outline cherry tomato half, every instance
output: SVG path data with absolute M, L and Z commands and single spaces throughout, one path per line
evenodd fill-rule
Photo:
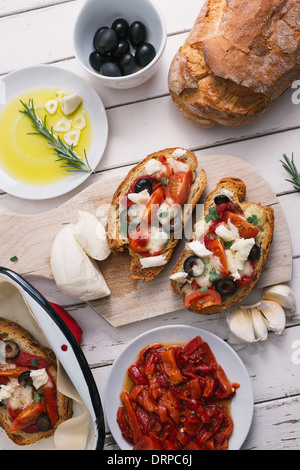
M 209 289 L 205 292 L 202 292 L 198 290 L 190 294 L 186 297 L 184 302 L 184 306 L 188 308 L 190 307 L 201 308 L 205 308 L 214 305 L 219 305 L 221 302 L 221 298 L 220 294 L 213 289 Z
M 183 172 L 179 172 L 175 174 L 171 177 L 166 190 L 166 197 L 172 199 L 175 204 L 179 204 L 181 206 L 185 204 L 189 196 L 190 190 L 192 184 L 193 176 L 191 171 L 187 172 L 187 173 Z
M 227 212 L 226 217 L 226 221 L 230 220 L 231 223 L 238 228 L 239 233 L 240 237 L 247 239 L 250 238 L 255 238 L 260 230 L 252 224 L 248 222 L 248 221 L 236 214 L 231 212 Z

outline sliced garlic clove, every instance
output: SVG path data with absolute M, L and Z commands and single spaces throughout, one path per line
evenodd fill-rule
M 268 330 L 276 333 L 281 334 L 285 328 L 286 322 L 286 318 L 285 313 L 282 307 L 276 302 L 265 300 L 263 300 L 258 307 L 257 307 L 264 317 L 266 319 Z
M 51 99 L 46 102 L 44 106 L 48 113 L 52 115 L 53 114 L 56 112 L 58 105 L 58 101 L 55 99 Z
M 53 94 L 55 95 L 53 95 L 55 99 L 60 100 L 64 97 L 65 93 L 65 91 L 61 89 L 59 90 L 58 90 Z
M 81 133 L 80 129 L 74 129 L 70 131 L 65 133 L 64 136 L 64 140 L 67 145 L 75 147 L 77 146 L 80 138 Z
M 81 130 L 85 128 L 86 126 L 86 120 L 85 116 L 83 112 L 81 112 L 72 120 L 73 128 L 81 129 Z
M 63 117 L 54 125 L 53 130 L 56 132 L 67 132 L 71 130 L 71 124 L 70 120 L 64 117 Z
M 289 286 L 282 284 L 278 284 L 265 289 L 263 293 L 262 298 L 268 300 L 276 302 L 284 308 L 286 308 L 294 312 L 296 309 L 296 303 L 293 291 Z
M 69 115 L 73 113 L 78 107 L 81 103 L 82 102 L 82 98 L 77 94 L 71 94 L 73 95 L 64 96 L 60 101 L 60 105 L 62 110 L 65 115 Z
M 255 335 L 253 326 L 251 313 L 249 309 L 240 307 L 235 310 L 231 315 L 229 322 L 229 326 L 230 330 L 235 337 L 242 342 L 247 342 L 251 343 L 257 341 Z
M 268 329 L 267 324 L 263 316 L 260 311 L 256 308 L 251 308 L 250 310 L 251 314 L 253 327 L 255 336 L 257 340 L 262 341 L 263 341 L 267 340 L 268 334 Z

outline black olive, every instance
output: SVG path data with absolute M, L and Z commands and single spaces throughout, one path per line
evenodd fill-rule
M 120 59 L 122 56 L 130 51 L 130 46 L 129 42 L 125 39 L 124 39 L 119 42 L 116 50 L 112 53 L 111 57 L 116 60 Z
M 122 18 L 115 19 L 111 26 L 112 29 L 115 30 L 116 34 L 117 34 L 118 38 L 122 39 L 122 38 L 126 37 L 127 34 L 129 29 L 129 25 L 127 21 L 126 20 Z
M 198 277 L 202 275 L 204 273 L 205 269 L 205 264 L 203 260 L 203 259 L 197 256 L 190 256 L 185 260 L 184 265 L 184 270 L 189 276 L 194 277 Z
M 129 75 L 133 74 L 136 70 L 136 62 L 134 56 L 130 53 L 126 53 L 120 58 L 119 65 L 123 76 L 124 75 Z
M 259 259 L 261 250 L 259 246 L 255 244 L 251 249 L 249 255 L 249 259 L 254 260 L 255 260 Z
M 231 200 L 225 195 L 217 195 L 214 199 L 215 204 L 218 205 L 222 204 L 223 203 L 229 202 Z
M 129 38 L 131 43 L 134 48 L 138 47 L 141 44 L 145 42 L 146 38 L 146 29 L 145 25 L 141 22 L 139 21 L 135 21 L 130 25 L 129 32 Z
M 138 193 L 144 190 L 145 189 L 150 193 L 148 194 L 152 194 L 152 184 L 151 180 L 145 177 L 140 177 L 135 184 L 134 188 L 134 192 L 137 193 Z
M 121 76 L 121 72 L 120 69 L 117 64 L 115 64 L 112 62 L 108 62 L 104 64 L 103 64 L 101 68 L 100 69 L 100 74 L 106 76 L 115 77 L 119 77 Z
M 107 60 L 106 58 L 101 55 L 99 51 L 96 50 L 92 52 L 89 57 L 89 62 L 93 69 L 99 72 L 102 66 Z
M 32 378 L 30 376 L 30 370 L 29 370 L 21 373 L 18 378 L 18 383 L 23 387 L 28 386 L 32 386 L 33 384 Z
M 5 357 L 8 359 L 12 359 L 18 356 L 20 352 L 20 349 L 17 343 L 11 340 L 6 340 L 5 342 L 4 340 L 5 346 Z
M 112 53 L 116 50 L 118 43 L 118 38 L 116 33 L 113 29 L 109 28 L 104 28 L 97 34 L 96 32 L 97 38 L 96 36 L 94 41 L 95 45 L 95 48 L 102 54 L 107 54 Z
M 237 288 L 237 286 L 234 280 L 230 278 L 219 278 L 216 282 L 215 287 L 216 291 L 223 297 L 227 296 L 232 295 L 234 294 Z
M 36 426 L 38 427 L 39 431 L 44 432 L 49 430 L 51 426 L 50 420 L 47 414 L 41 414 L 38 418 L 36 422 Z
M 98 40 L 99 36 L 103 30 L 108 28 L 107 26 L 103 26 L 99 28 L 96 32 L 93 39 L 93 45 L 94 49 L 97 49 L 98 45 Z
M 139 66 L 144 67 L 148 65 L 154 58 L 156 54 L 156 51 L 153 45 L 149 43 L 143 43 L 137 47 L 135 55 L 136 61 Z

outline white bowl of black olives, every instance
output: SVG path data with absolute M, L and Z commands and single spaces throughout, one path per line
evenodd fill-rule
M 135 87 L 140 85 L 151 78 L 157 69 L 166 44 L 167 34 L 163 17 L 151 0 L 102 0 L 87 0 L 77 19 L 74 32 L 74 44 L 76 58 L 85 70 L 97 77 L 102 84 L 109 87 L 123 89 Z

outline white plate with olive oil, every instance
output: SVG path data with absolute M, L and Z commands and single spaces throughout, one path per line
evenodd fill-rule
M 48 65 L 39 65 L 12 72 L 0 80 L 0 188 L 7 193 L 20 198 L 36 200 L 48 199 L 62 195 L 76 188 L 88 178 L 100 162 L 106 146 L 108 134 L 108 122 L 104 106 L 100 98 L 93 88 L 80 77 L 59 67 Z

